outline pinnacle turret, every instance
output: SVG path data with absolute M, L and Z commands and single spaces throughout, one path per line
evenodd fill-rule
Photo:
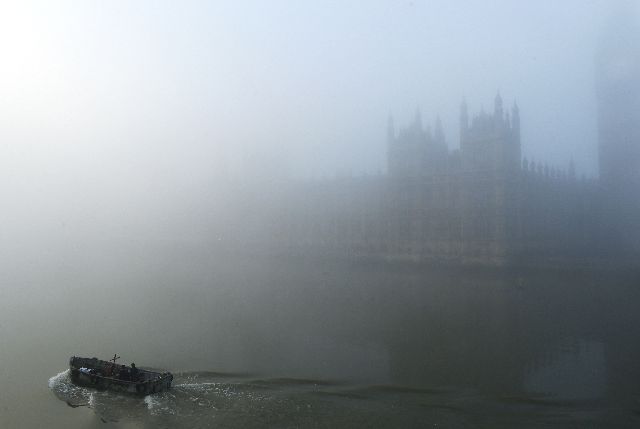
M 503 117 L 503 101 L 499 91 L 498 91 L 494 101 L 494 117 L 497 119 L 502 119 Z
M 434 139 L 435 143 L 440 144 L 444 144 L 445 142 L 445 138 L 441 120 L 439 116 L 436 119 L 435 123 L 434 132 Z
M 465 99 L 463 99 L 463 100 L 460 107 L 460 136 L 464 136 L 468 129 L 469 125 L 468 109 L 467 104 Z

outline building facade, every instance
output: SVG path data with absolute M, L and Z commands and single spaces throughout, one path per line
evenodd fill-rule
M 377 176 L 346 178 L 300 183 L 290 188 L 267 214 L 268 226 L 246 239 L 252 248 L 299 254 L 310 253 L 394 260 L 403 259 L 441 263 L 500 266 L 525 264 L 576 265 L 616 262 L 638 263 L 640 252 L 640 54 L 639 33 L 631 21 L 621 25 L 619 20 L 597 55 L 597 84 L 600 174 L 598 179 L 577 179 L 573 165 L 557 168 L 521 158 L 520 113 L 517 104 L 506 109 L 499 94 L 495 98 L 492 113 L 481 112 L 471 117 L 464 102 L 460 109 L 460 149 L 449 150 L 440 120 L 431 128 L 424 125 L 419 111 L 408 126 L 397 129 L 390 117 L 387 132 L 387 172 Z
M 580 263 L 598 256 L 600 214 L 598 210 L 598 181 L 577 179 L 572 166 L 563 170 L 521 159 L 519 110 L 516 104 L 506 111 L 501 96 L 496 95 L 493 113 L 481 113 L 470 118 L 464 102 L 460 114 L 460 149 L 449 151 L 440 121 L 436 121 L 432 131 L 424 127 L 419 112 L 411 124 L 397 131 L 391 118 L 388 127 L 388 166 L 386 174 L 372 177 L 344 178 L 300 184 L 281 215 L 274 216 L 273 231 L 267 239 L 280 250 L 298 254 L 312 252 L 321 254 L 394 260 L 428 261 L 438 263 L 501 266 L 528 261 L 544 263 Z

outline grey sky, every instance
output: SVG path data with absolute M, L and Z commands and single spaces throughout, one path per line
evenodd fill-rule
M 465 96 L 471 112 L 489 108 L 498 89 L 509 106 L 516 98 L 522 111 L 523 155 L 565 167 L 573 156 L 579 171 L 593 176 L 597 171 L 593 56 L 599 32 L 611 6 L 608 1 L 442 1 L 224 1 L 141 1 L 4 1 L 0 6 L 0 158 L 1 188 L 16 206 L 27 205 L 33 212 L 55 200 L 61 205 L 103 200 L 96 195 L 110 195 L 110 208 L 138 201 L 150 203 L 231 175 L 277 171 L 299 176 L 373 173 L 384 169 L 386 120 L 392 112 L 399 127 L 408 122 L 419 105 L 426 123 L 441 115 L 450 147 L 457 146 L 458 106 Z

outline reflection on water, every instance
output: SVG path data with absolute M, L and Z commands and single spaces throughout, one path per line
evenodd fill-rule
M 541 392 L 559 399 L 572 400 L 590 400 L 602 398 L 606 393 L 606 370 L 605 351 L 603 342 L 578 340 L 568 343 L 549 354 L 547 362 L 538 362 L 525 377 L 525 390 L 532 392 Z
M 446 270 L 403 265 L 386 265 L 307 260 L 259 259 L 243 260 L 200 252 L 167 251 L 165 256 L 155 250 L 151 259 L 127 249 L 127 257 L 107 265 L 98 255 L 76 255 L 78 264 L 66 272 L 44 273 L 20 283 L 29 293 L 9 295 L 13 301 L 3 301 L 2 342 L 7 345 L 0 352 L 10 380 L 21 380 L 22 397 L 32 397 L 49 379 L 57 398 L 74 407 L 89 408 L 107 422 L 145 427 L 151 423 L 174 427 L 206 427 L 214 422 L 223 426 L 255 427 L 270 423 L 276 426 L 346 426 L 415 427 L 439 423 L 449 427 L 520 426 L 615 423 L 632 426 L 640 422 L 640 350 L 639 279 L 636 273 L 588 272 L 494 272 L 479 270 Z M 115 352 L 134 362 L 176 372 L 175 389 L 162 395 L 136 399 L 69 386 L 64 370 L 70 354 L 110 357 Z M 5 408 L 14 422 L 20 419 L 18 399 Z M 31 300 L 35 293 L 47 299 Z
M 472 425 L 474 417 L 482 421 L 496 412 L 512 423 L 522 413 L 546 419 L 562 417 L 584 421 L 610 419 L 611 404 L 621 399 L 629 417 L 634 415 L 636 384 L 621 381 L 630 373 L 619 355 L 640 357 L 634 340 L 637 329 L 635 308 L 631 303 L 639 296 L 632 277 L 573 273 L 506 273 L 438 270 L 401 266 L 383 266 L 310 261 L 256 260 L 239 272 L 230 265 L 221 265 L 206 278 L 194 279 L 189 272 L 173 273 L 174 281 L 133 289 L 142 319 L 134 315 L 112 323 L 133 324 L 138 328 L 122 331 L 121 337 L 129 344 L 144 331 L 162 332 L 162 338 L 143 338 L 136 353 L 151 363 L 189 371 L 197 370 L 248 371 L 266 376 L 264 383 L 246 378 L 231 380 L 187 372 L 167 396 L 148 398 L 122 415 L 114 414 L 113 399 L 109 394 L 91 395 L 108 403 L 92 407 L 105 419 L 174 417 L 221 420 L 244 426 L 266 421 L 297 423 L 303 409 L 310 419 L 328 419 L 327 415 L 342 416 L 375 416 L 375 422 L 397 426 L 399 416 L 391 410 L 398 406 L 406 424 L 441 422 Z M 281 383 L 282 377 L 319 380 L 323 383 Z M 151 352 L 170 337 L 171 345 L 158 354 Z M 355 386 L 383 386 L 363 389 Z M 382 416 L 372 412 L 383 409 Z

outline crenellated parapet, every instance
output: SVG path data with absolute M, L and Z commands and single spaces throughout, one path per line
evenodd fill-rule
M 577 180 L 575 166 L 574 162 L 571 160 L 567 167 L 559 167 L 547 164 L 548 163 L 538 163 L 534 160 L 529 161 L 525 156 L 522 162 L 522 176 L 524 180 L 542 180 L 562 182 L 576 182 Z

